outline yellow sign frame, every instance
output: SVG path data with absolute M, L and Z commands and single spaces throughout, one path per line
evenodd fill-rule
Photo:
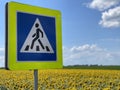
M 28 5 L 15 2 L 8 2 L 6 5 L 6 68 L 10 70 L 26 70 L 31 69 L 29 70 L 34 69 L 49 69 L 56 68 L 60 68 L 64 67 L 61 65 L 63 65 L 62 58 L 62 36 L 61 19 L 61 15 L 60 11 L 57 10 L 53 10 L 46 8 L 39 7 Z M 17 26 L 17 22 L 16 18 L 17 20 L 16 13 L 18 11 L 28 13 L 47 16 L 53 17 L 54 15 L 56 22 L 56 52 L 57 60 L 54 62 L 49 62 L 51 61 L 45 62 L 36 61 L 34 62 L 17 62 L 17 34 L 16 36 L 17 30 L 16 31 Z

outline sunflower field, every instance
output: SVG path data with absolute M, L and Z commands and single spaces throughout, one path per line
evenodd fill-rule
M 38 86 L 38 90 L 120 90 L 120 71 L 118 70 L 92 70 L 74 69 L 51 69 L 49 70 L 39 70 Z M 2 69 L 0 69 L 0 90 L 33 90 L 34 88 L 33 70 L 27 71 L 26 70 L 20 71 L 10 71 Z

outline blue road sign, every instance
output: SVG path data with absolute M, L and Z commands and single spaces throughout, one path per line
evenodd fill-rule
M 6 51 L 5 55 L 6 65 L 5 64 L 6 69 L 15 70 L 23 70 L 42 69 L 61 68 L 63 67 L 62 56 L 62 34 L 61 19 L 61 15 L 60 11 L 46 8 L 38 7 L 30 5 L 23 4 L 15 2 L 8 2 L 6 5 Z
M 42 15 L 37 15 L 29 13 L 21 12 L 17 11 L 17 61 L 54 61 L 58 60 L 56 58 L 56 28 L 55 24 L 56 22 L 55 17 L 48 16 Z

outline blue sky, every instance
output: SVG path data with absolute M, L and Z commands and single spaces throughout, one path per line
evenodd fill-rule
M 83 64 L 87 64 L 112 65 L 120 65 L 120 16 L 120 0 L 73 0 L 45 0 L 12 0 L 13 1 L 14 1 L 31 5 L 60 10 L 62 14 L 62 25 L 63 53 L 63 63 L 64 65 Z M 0 37 L 1 35 L 0 42 L 0 66 L 4 66 L 4 51 L 5 45 L 4 47 L 5 35 L 5 3 L 11 1 L 11 0 L 1 0 L 0 3 L 0 18 L 1 22 L 0 27 Z

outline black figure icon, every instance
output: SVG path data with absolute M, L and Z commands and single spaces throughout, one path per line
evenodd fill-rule
M 32 40 L 31 49 L 33 49 L 35 42 L 38 41 L 42 48 L 43 49 L 45 49 L 43 44 L 42 43 L 40 39 L 40 35 L 41 33 L 41 38 L 43 38 L 43 32 L 39 27 L 38 29 L 39 25 L 38 23 L 35 24 L 36 30 L 36 31 L 33 35 L 32 37 L 35 39 Z

